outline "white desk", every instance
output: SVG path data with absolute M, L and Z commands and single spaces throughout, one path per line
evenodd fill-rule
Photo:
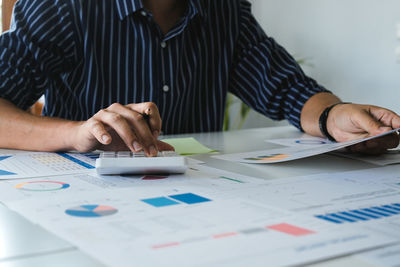
M 89 267 L 102 265 L 86 255 L 70 244 L 57 237 L 38 226 L 31 223 L 19 215 L 9 210 L 5 206 L 0 206 L 0 266 L 39 266 L 43 267 L 48 266 L 82 266 Z M 239 164 L 216 159 L 208 155 L 198 155 L 192 157 L 203 161 L 209 166 L 218 168 L 264 179 L 275 179 L 328 172 L 334 172 L 365 169 L 377 167 L 374 165 L 330 155 L 326 155 L 275 165 L 255 165 Z M 222 153 L 228 153 L 243 152 L 280 147 L 263 141 L 267 139 L 297 137 L 302 134 L 292 127 L 277 127 L 275 128 L 263 128 L 219 133 L 210 133 L 169 136 L 170 137 L 194 137 L 199 141 L 209 147 L 218 150 Z M 320 265 L 361 266 L 367 266 L 363 262 L 349 256 L 316 265 Z

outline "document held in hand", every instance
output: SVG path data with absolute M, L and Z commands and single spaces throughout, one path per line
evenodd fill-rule
M 300 159 L 317 155 L 334 151 L 357 144 L 363 142 L 395 133 L 399 133 L 400 128 L 387 132 L 379 135 L 351 141 L 339 143 L 331 143 L 323 144 L 316 146 L 306 147 L 304 148 L 296 146 L 297 147 L 284 147 L 280 148 L 261 151 L 255 151 L 253 152 L 230 154 L 213 156 L 216 158 L 225 160 L 234 161 L 245 163 L 266 164 L 284 162 Z

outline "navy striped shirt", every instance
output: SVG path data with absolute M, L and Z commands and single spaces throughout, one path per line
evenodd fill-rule
M 185 14 L 165 36 L 140 0 L 19 0 L 15 7 L 12 28 L 0 37 L 0 97 L 7 99 L 23 109 L 28 109 L 44 92 L 46 100 L 43 115 L 75 120 L 86 120 L 100 110 L 116 102 L 123 104 L 153 101 L 158 105 L 163 123 L 163 132 L 167 134 L 176 133 L 214 131 L 221 130 L 223 123 L 226 94 L 232 92 L 257 111 L 273 119 L 287 119 L 300 129 L 300 115 L 303 105 L 312 95 L 326 90 L 312 79 L 306 76 L 292 57 L 271 38 L 266 35 L 251 13 L 251 5 L 245 0 L 189 0 Z

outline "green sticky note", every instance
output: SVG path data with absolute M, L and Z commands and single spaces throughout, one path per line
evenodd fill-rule
M 162 140 L 162 141 L 167 143 L 174 147 L 177 154 L 184 155 L 205 154 L 208 153 L 216 152 L 216 150 L 213 150 L 205 146 L 192 137 L 188 137 L 190 138 L 180 138 L 166 139 Z

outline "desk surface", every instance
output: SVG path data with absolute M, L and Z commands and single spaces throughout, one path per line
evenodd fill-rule
M 102 266 L 100 263 L 81 252 L 77 248 L 25 219 L 21 216 L 3 206 L 0 206 L 0 266 L 77 266 Z M 266 179 L 278 179 L 304 175 L 374 168 L 375 165 L 329 155 L 323 155 L 281 164 L 267 165 L 253 165 L 229 162 L 213 158 L 209 155 L 197 155 L 192 158 L 203 161 L 209 166 L 250 176 Z M 233 153 L 275 148 L 280 146 L 265 142 L 264 140 L 282 138 L 298 137 L 302 134 L 292 127 L 275 127 L 269 128 L 250 129 L 237 131 L 167 136 L 171 137 L 194 137 L 203 144 L 222 153 Z M 347 257 L 317 264 L 316 266 L 322 265 L 339 264 L 343 266 L 366 266 L 365 263 L 351 257 Z

